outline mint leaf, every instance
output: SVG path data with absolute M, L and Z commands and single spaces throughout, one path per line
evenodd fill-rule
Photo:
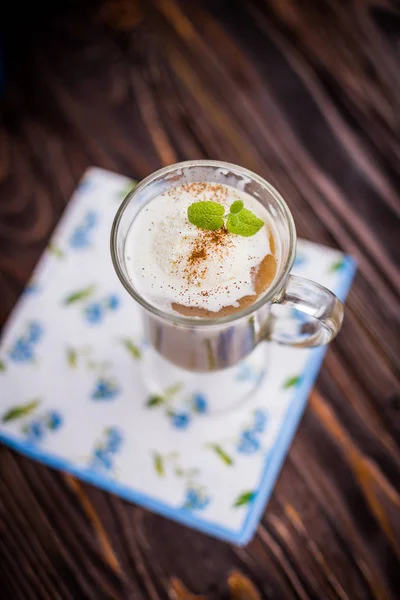
M 239 200 L 235 200 L 230 207 L 230 213 L 232 214 L 236 214 L 240 212 L 244 207 L 244 205 L 243 201 Z
M 263 221 L 249 210 L 245 208 L 242 200 L 235 200 L 230 207 L 230 211 L 226 216 L 224 208 L 221 204 L 211 201 L 201 201 L 191 204 L 188 208 L 188 218 L 190 222 L 200 228 L 213 231 L 221 228 L 225 226 L 230 233 L 248 237 L 255 235 L 264 225 Z
M 249 210 L 244 208 L 238 213 L 233 215 L 229 214 L 227 219 L 227 223 L 226 225 L 229 232 L 235 234 L 240 235 L 245 237 L 249 237 L 254 235 L 264 226 L 264 222 L 255 215 Z
M 213 231 L 223 227 L 224 223 L 223 215 L 225 211 L 223 206 L 217 202 L 209 201 L 201 201 L 191 204 L 188 208 L 188 218 L 191 223 L 203 229 Z
M 229 226 L 234 227 L 240 226 L 239 225 L 239 219 L 237 215 L 235 214 L 231 214 L 228 216 L 228 220 L 227 223 L 229 223 Z

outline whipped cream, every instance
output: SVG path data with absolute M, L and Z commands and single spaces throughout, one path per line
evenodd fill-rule
M 238 301 L 245 296 L 256 294 L 254 284 L 255 274 L 264 257 L 271 253 L 269 239 L 270 223 L 267 211 L 260 202 L 248 194 L 226 185 L 206 183 L 193 183 L 176 187 L 155 197 L 140 210 L 129 229 L 125 244 L 125 262 L 129 277 L 133 285 L 146 300 L 157 307 L 168 312 L 174 312 L 172 307 L 174 303 L 188 307 L 194 307 L 216 312 L 228 306 L 238 306 Z M 219 230 L 215 232 L 205 231 L 190 223 L 187 216 L 187 209 L 193 202 L 211 200 L 222 203 L 228 212 L 231 204 L 238 199 L 243 201 L 245 206 L 265 222 L 266 226 L 253 236 L 244 237 Z

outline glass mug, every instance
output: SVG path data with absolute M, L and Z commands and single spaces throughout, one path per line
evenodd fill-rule
M 118 210 L 111 230 L 111 254 L 115 270 L 124 287 L 140 306 L 145 334 L 154 351 L 145 368 L 145 382 L 153 393 L 161 393 L 175 377 L 185 380 L 185 386 L 194 389 L 206 389 L 215 396 L 215 404 L 223 408 L 236 404 L 244 398 L 243 390 L 238 398 L 232 385 L 226 401 L 221 401 L 221 384 L 226 389 L 226 380 L 232 381 L 232 369 L 262 346 L 261 359 L 259 349 L 257 361 L 267 363 L 267 345 L 259 342 L 272 341 L 290 346 L 311 347 L 323 345 L 331 341 L 340 329 L 343 317 L 343 305 L 336 296 L 319 284 L 290 274 L 296 251 L 296 232 L 293 218 L 287 205 L 278 192 L 266 181 L 256 174 L 242 167 L 223 162 L 208 160 L 195 160 L 170 165 L 151 174 L 129 193 Z M 193 182 L 207 182 L 227 185 L 249 193 L 264 205 L 274 223 L 280 243 L 280 250 L 275 277 L 267 291 L 259 296 L 251 306 L 223 317 L 207 318 L 190 317 L 163 311 L 149 303 L 136 289 L 129 278 L 125 262 L 125 242 L 130 225 L 142 207 L 156 196 L 176 186 Z M 216 378 L 217 373 L 226 371 L 228 376 Z M 303 314 L 300 320 L 296 319 L 299 310 Z

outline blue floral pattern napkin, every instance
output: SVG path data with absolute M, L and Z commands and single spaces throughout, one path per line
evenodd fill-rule
M 50 243 L 5 328 L 0 347 L 0 439 L 15 449 L 52 467 L 60 469 L 165 516 L 212 535 L 240 545 L 247 543 L 255 531 L 295 431 L 324 354 L 324 349 L 309 350 L 270 346 L 268 371 L 252 398 L 241 408 L 222 417 L 210 416 L 207 395 L 200 389 L 186 397 L 184 405 L 175 403 L 181 386 L 178 380 L 157 395 L 147 395 L 142 383 L 141 370 L 147 352 L 153 352 L 143 337 L 135 303 L 122 287 L 113 271 L 109 250 L 110 229 L 116 210 L 134 182 L 124 177 L 95 168 L 87 172 L 74 195 Z M 344 299 L 355 271 L 353 259 L 339 252 L 300 240 L 294 272 L 322 283 Z M 250 358 L 236 368 L 232 385 L 244 387 L 261 376 Z

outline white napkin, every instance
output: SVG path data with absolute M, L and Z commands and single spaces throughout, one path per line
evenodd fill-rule
M 49 245 L 6 326 L 0 347 L 0 440 L 17 450 L 52 467 L 60 469 L 165 516 L 207 533 L 239 545 L 247 544 L 256 528 L 302 414 L 308 394 L 318 372 L 325 349 L 298 350 L 270 344 L 268 371 L 253 397 L 241 408 L 221 417 L 210 416 L 207 395 L 200 390 L 190 396 L 184 406 L 174 404 L 179 386 L 171 386 L 162 399 L 155 400 L 146 393 L 141 377 L 146 356 L 152 351 L 142 336 L 137 308 L 114 274 L 109 249 L 110 228 L 118 206 L 134 182 L 121 176 L 94 168 L 88 171 L 74 195 Z M 323 284 L 344 299 L 355 272 L 354 260 L 342 253 L 300 240 L 294 272 Z M 233 371 L 231 385 L 245 387 L 261 374 L 256 361 L 251 357 Z

